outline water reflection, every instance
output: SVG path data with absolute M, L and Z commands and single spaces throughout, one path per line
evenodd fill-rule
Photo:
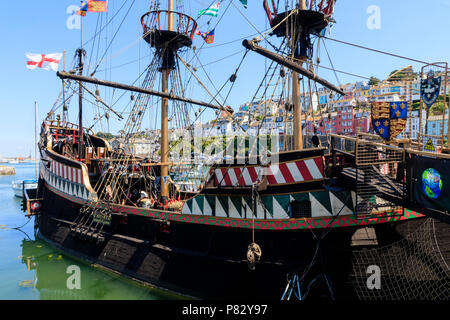
M 14 166 L 16 170 L 16 176 L 0 176 L 0 299 L 84 299 L 88 300 L 99 299 L 126 300 L 130 299 L 139 300 L 180 299 L 181 297 L 159 290 L 141 286 L 135 282 L 111 273 L 107 273 L 72 259 L 44 242 L 36 239 L 33 232 L 34 219 L 27 220 L 21 210 L 21 199 L 14 196 L 11 184 L 12 180 L 33 178 L 35 174 L 35 166 L 31 164 L 19 164 Z M 67 272 L 68 266 L 77 265 L 80 269 L 81 289 L 68 289 L 67 281 L 71 274 Z
M 33 274 L 32 278 L 21 280 L 18 285 L 22 288 L 27 288 L 30 290 L 38 290 L 41 300 L 104 300 L 117 299 L 136 300 L 175 299 L 180 298 L 170 294 L 156 289 L 152 289 L 138 285 L 122 277 L 105 272 L 83 264 L 66 256 L 39 240 L 23 239 L 21 244 L 22 250 L 22 256 L 19 257 L 29 274 Z M 79 267 L 80 273 L 80 289 L 70 289 L 72 283 L 70 277 L 74 275 L 73 271 L 71 272 L 69 267 L 74 265 Z

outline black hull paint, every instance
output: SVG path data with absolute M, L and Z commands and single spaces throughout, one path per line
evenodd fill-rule
M 245 259 L 247 247 L 252 241 L 252 230 L 171 222 L 170 233 L 160 231 L 158 221 L 143 217 L 129 215 L 126 220 L 106 234 L 106 242 L 100 243 L 81 239 L 70 232 L 70 227 L 78 213 L 80 205 L 63 198 L 44 187 L 43 189 L 45 201 L 41 214 L 36 217 L 36 223 L 43 238 L 62 250 L 89 262 L 152 285 L 194 297 L 210 299 L 249 299 L 258 298 L 279 300 L 287 284 L 286 277 L 287 272 L 304 270 L 311 261 L 315 251 L 317 242 L 313 236 L 320 237 L 325 230 L 297 230 L 289 231 L 255 230 L 255 240 L 262 248 L 262 261 L 256 265 L 256 270 L 250 270 Z M 351 239 L 357 227 L 334 228 L 321 242 L 317 262 L 308 274 L 311 278 L 323 272 L 329 275 L 332 282 L 334 293 L 337 299 L 356 299 L 352 279 L 352 253 L 356 250 L 363 250 L 363 246 L 351 247 Z M 394 223 L 375 226 L 380 247 L 399 240 L 422 224 L 424 219 Z

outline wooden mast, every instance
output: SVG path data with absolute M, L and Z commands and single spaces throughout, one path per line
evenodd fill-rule
M 65 82 L 63 78 L 62 81 L 62 90 L 63 108 L 63 113 L 62 115 L 63 123 L 65 123 L 66 103 L 65 105 Z M 63 71 L 65 71 L 65 55 L 66 53 L 64 49 L 63 54 Z
M 83 157 L 84 151 L 83 153 L 84 143 L 83 125 L 82 120 L 82 105 L 83 93 L 83 89 L 81 81 L 79 83 L 79 151 L 79 158 L 80 162 Z M 80 77 L 83 73 L 84 64 L 83 63 L 83 52 L 84 54 L 83 45 L 83 16 L 81 16 L 81 44 L 79 49 L 77 50 L 79 58 L 79 67 L 78 65 L 79 71 L 78 69 Z
M 168 163 L 169 154 L 168 119 L 168 99 L 163 97 L 161 108 L 161 157 L 160 161 L 165 164 L 161 166 L 161 179 L 160 183 L 161 187 L 160 198 L 161 196 L 161 202 L 168 200 L 169 196 L 168 185 L 168 167 L 166 163 Z M 171 71 L 169 67 L 162 70 L 162 92 L 168 93 L 168 86 L 170 71 Z M 168 0 L 168 27 L 169 31 L 173 31 L 173 0 Z M 166 50 L 170 50 L 168 47 Z
M 447 94 L 448 86 L 447 88 L 448 78 L 448 66 L 446 63 L 444 79 L 445 83 L 444 90 L 444 98 L 443 105 L 444 103 L 443 112 L 444 118 L 442 126 L 442 131 L 443 141 L 444 143 L 445 131 L 445 118 L 446 108 L 449 108 L 448 110 L 447 119 L 447 147 L 446 152 L 450 151 L 450 107 L 449 102 L 447 98 Z M 444 149 L 444 144 L 443 147 Z
M 293 120 L 294 150 L 303 150 L 302 124 L 301 123 L 301 112 L 302 114 L 300 99 L 299 76 L 297 72 L 292 72 L 292 89 L 293 111 Z M 299 10 L 306 10 L 306 0 L 299 0 Z M 294 42 L 296 38 L 295 35 L 291 35 L 292 47 L 294 51 L 296 45 Z M 304 63 L 300 63 L 301 66 Z

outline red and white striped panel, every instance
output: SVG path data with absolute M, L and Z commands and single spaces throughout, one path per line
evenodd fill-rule
M 307 181 L 319 180 L 324 178 L 322 157 L 318 157 L 312 159 L 296 161 L 272 165 L 268 168 L 266 173 L 269 186 L 270 185 L 289 184 Z M 250 186 L 254 183 L 261 180 L 265 167 L 246 167 L 244 168 L 220 168 L 214 170 L 215 180 L 215 186 Z
M 215 184 L 217 187 L 220 183 L 221 186 L 250 186 L 254 183 L 261 180 L 262 176 L 263 168 L 259 167 L 247 167 L 243 168 L 220 168 L 214 170 L 215 176 Z
M 74 168 L 58 162 L 54 160 L 49 160 L 51 161 L 50 170 L 52 173 L 62 178 L 79 184 L 83 184 L 83 179 L 82 170 L 80 169 Z
M 301 160 L 294 162 L 290 162 L 273 165 L 268 168 L 267 177 L 269 185 L 286 184 L 308 181 L 323 179 L 324 178 L 323 169 L 323 163 L 321 157 L 305 160 Z

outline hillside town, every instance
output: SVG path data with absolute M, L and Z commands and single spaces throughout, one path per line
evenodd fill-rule
M 448 126 L 448 106 L 443 116 L 443 102 L 438 102 L 428 113 L 428 119 L 425 110 L 422 111 L 422 120 L 419 119 L 420 99 L 420 77 L 418 73 L 410 86 L 400 81 L 381 81 L 373 77 L 368 81 L 361 81 L 340 85 L 346 95 L 340 96 L 324 88 L 320 88 L 315 92 L 301 95 L 302 112 L 302 125 L 304 135 L 321 135 L 334 134 L 354 136 L 358 133 L 374 133 L 371 122 L 371 102 L 382 102 L 409 101 L 413 104 L 408 107 L 410 114 L 410 120 L 406 124 L 406 129 L 397 137 L 417 139 L 420 122 L 426 135 L 438 136 L 447 134 Z M 206 138 L 243 135 L 254 136 L 266 134 L 284 136 L 291 136 L 293 132 L 293 126 L 292 103 L 279 99 L 268 99 L 264 101 L 254 101 L 250 103 L 246 103 L 235 109 L 235 113 L 231 116 L 225 112 L 217 113 L 217 119 L 205 122 L 197 121 L 195 125 L 197 133 Z M 158 150 L 159 130 L 145 130 L 136 136 L 130 149 L 135 155 L 144 155 L 155 154 Z M 110 134 L 99 133 L 100 135 L 118 143 L 114 136 Z M 446 89 L 442 84 L 440 94 L 442 98 Z M 175 139 L 176 134 L 172 129 L 171 134 L 171 140 Z

